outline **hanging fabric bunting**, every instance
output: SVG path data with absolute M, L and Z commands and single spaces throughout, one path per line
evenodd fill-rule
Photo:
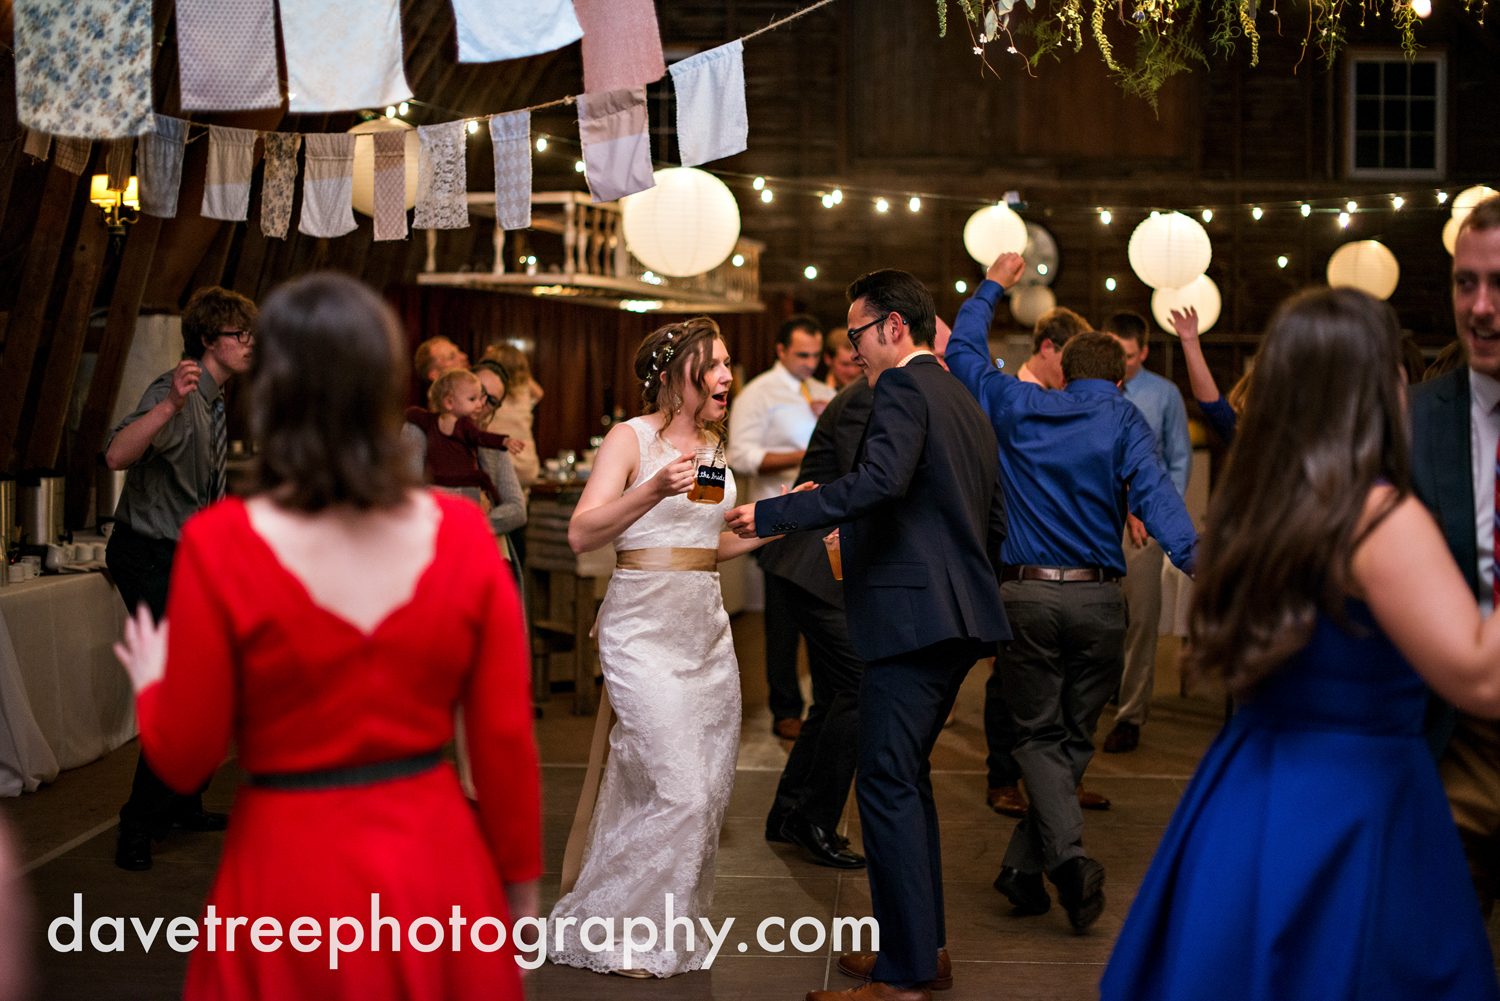
M 455 229 L 468 227 L 465 135 L 466 123 L 460 120 L 436 125 L 419 127 L 418 190 L 412 229 Z
M 48 133 L 33 129 L 28 129 L 26 135 L 23 148 L 23 152 L 40 160 L 46 161 L 51 152 L 52 136 Z
M 496 61 L 524 57 L 554 50 L 578 40 L 583 34 L 571 0 L 453 0 L 460 62 L 469 63 Z
M 373 133 L 374 151 L 373 193 L 374 199 L 374 239 L 378 241 L 404 239 L 408 236 L 406 189 L 406 130 Z
M 639 86 L 659 80 L 666 72 L 655 8 L 653 0 L 575 0 L 575 9 L 584 32 L 582 47 L 585 92 L 598 93 Z
M 264 236 L 284 239 L 288 234 L 298 168 L 297 155 L 302 139 L 299 133 L 262 132 L 265 160 L 263 179 L 260 226 Z
M 148 0 L 18 0 L 13 6 L 17 110 L 21 124 L 53 135 L 95 139 L 135 136 L 150 130 L 152 118 L 152 3 Z
M 206 180 L 200 213 L 202 217 L 231 221 L 247 220 L 250 189 L 254 160 L 253 155 L 257 132 L 253 130 L 211 125 Z
M 180 106 L 186 110 L 247 110 L 280 106 L 281 100 L 275 45 L 275 12 L 273 0 L 177 0 L 175 7 L 181 93 Z
M 413 97 L 404 75 L 399 0 L 281 0 L 280 9 L 288 78 L 290 113 L 339 111 L 388 106 Z
M 189 125 L 187 121 L 158 114 L 154 118 L 153 130 L 140 137 L 138 156 L 138 187 L 141 209 L 145 213 L 164 218 L 176 217 L 183 160 Z
M 495 206 L 497 226 L 505 230 L 525 229 L 531 225 L 531 189 L 532 173 L 529 110 L 495 116 L 490 119 L 490 130 L 493 143 L 496 197 Z
M 674 63 L 671 70 L 677 103 L 677 136 L 682 166 L 694 166 L 744 151 L 748 144 L 748 119 L 746 105 L 742 40 L 738 40 Z
M 579 123 L 587 179 L 593 203 L 610 201 L 653 187 L 654 179 L 649 152 L 648 125 L 644 85 L 600 94 L 578 95 Z
M 75 175 L 81 175 L 87 167 L 92 150 L 91 140 L 57 136 L 53 161 L 55 165 Z
M 131 138 L 109 140 L 106 156 L 106 170 L 108 177 L 108 190 L 122 192 L 127 190 L 131 176 L 132 161 L 136 140 Z
M 352 210 L 353 164 L 356 136 L 348 133 L 306 134 L 306 166 L 302 205 L 298 228 L 301 233 L 312 237 L 329 238 L 341 236 L 354 230 L 356 226 Z

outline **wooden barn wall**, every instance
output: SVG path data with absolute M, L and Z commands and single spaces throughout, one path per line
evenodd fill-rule
M 954 281 L 977 282 L 983 271 L 961 247 L 961 226 L 977 203 L 1016 188 L 1060 244 L 1057 298 L 1097 323 L 1119 308 L 1148 312 L 1149 293 L 1130 272 L 1124 249 L 1131 229 L 1152 208 L 1375 196 L 1428 182 L 1351 182 L 1343 164 L 1342 60 L 1331 73 L 1311 55 L 1299 65 L 1306 6 L 1282 5 L 1283 36 L 1265 26 L 1259 67 L 1245 53 L 1171 81 L 1155 109 L 1120 92 L 1091 51 L 1044 60 L 1033 75 L 998 45 L 988 47 L 998 76 L 982 68 L 957 12 L 940 41 L 931 0 L 846 0 L 751 42 L 745 50 L 751 148 L 717 164 L 740 198 L 744 234 L 762 241 L 763 315 L 722 319 L 733 351 L 750 376 L 772 361 L 770 331 L 790 312 L 810 310 L 831 326 L 841 323 L 846 283 L 873 267 L 910 269 L 934 290 L 941 315 L 951 319 L 962 300 Z M 199 219 L 207 140 L 189 145 L 179 218 L 136 222 L 126 238 L 101 238 L 83 178 L 71 182 L 19 152 L 12 55 L 0 50 L 0 387 L 21 405 L 0 403 L 0 461 L 8 472 L 47 464 L 74 472 L 69 518 L 78 519 L 139 313 L 177 310 L 196 287 L 219 282 L 259 299 L 286 278 L 327 267 L 361 277 L 399 304 L 413 338 L 456 331 L 467 348 L 504 335 L 533 338 L 537 373 L 550 395 L 537 417 L 543 451 L 586 444 L 611 394 L 631 413 L 637 397 L 623 392 L 630 345 L 664 317 L 414 286 L 427 255 L 424 238 L 376 244 L 366 218 L 351 235 L 329 241 L 296 234 L 277 241 L 260 234 L 258 193 L 246 223 Z M 1320 281 L 1328 255 L 1349 238 L 1378 237 L 1395 250 L 1404 272 L 1393 302 L 1405 326 L 1431 347 L 1452 337 L 1446 256 L 1437 237 L 1446 211 L 1414 204 L 1405 213 L 1363 212 L 1345 232 L 1326 215 L 1271 214 L 1257 224 L 1244 212 L 1219 212 L 1208 226 L 1216 251 L 1209 273 L 1225 292 L 1224 316 L 1205 344 L 1220 382 L 1232 381 L 1276 304 L 1298 288 Z M 580 46 L 502 64 L 459 65 L 448 0 L 402 0 L 406 72 L 417 98 L 408 120 L 424 124 L 549 101 L 581 89 Z M 1420 30 L 1425 45 L 1449 54 L 1448 190 L 1500 178 L 1500 47 L 1496 30 L 1442 4 Z M 657 0 L 663 42 L 672 55 L 711 48 L 803 6 L 803 0 Z M 558 140 L 533 160 L 537 190 L 578 189 L 576 109 L 564 106 L 537 113 L 533 128 Z M 441 234 L 438 270 L 487 270 L 493 265 L 492 224 L 478 217 L 470 229 Z M 297 116 L 272 112 L 191 116 L 193 121 L 267 129 L 335 132 L 356 124 L 356 114 Z M 154 0 L 157 107 L 179 116 L 171 0 Z M 470 190 L 493 184 L 489 145 L 482 131 L 468 145 Z M 1354 45 L 1395 45 L 1386 22 L 1349 30 Z M 919 214 L 895 199 L 884 216 L 872 211 L 874 196 L 906 191 L 924 194 Z M 1181 362 L 1160 344 L 1149 364 L 1184 379 Z M 776 198 L 764 205 L 748 187 L 755 174 L 775 178 Z M 822 209 L 815 193 L 838 185 L 847 195 L 837 210 Z M 0 41 L 10 40 L 10 3 L 0 0 Z M 84 402 L 69 420 L 62 404 L 74 395 Z M 1114 225 L 1101 226 L 1095 209 L 1112 209 Z M 1016 330 L 1003 308 L 996 327 Z M 234 425 L 243 434 L 243 392 Z M 653 109 L 653 129 L 669 127 Z

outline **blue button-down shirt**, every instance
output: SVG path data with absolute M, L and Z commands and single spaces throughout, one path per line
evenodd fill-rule
M 1127 502 L 1177 567 L 1192 573 L 1197 536 L 1182 499 L 1158 457 L 1154 436 L 1138 408 L 1110 381 L 1091 379 L 1074 380 L 1062 391 L 1049 391 L 996 370 L 989 354 L 986 334 L 1003 287 L 986 279 L 959 311 L 945 355 L 951 372 L 976 396 L 996 430 L 1009 527 L 1001 553 L 1004 563 L 1055 566 L 1103 566 L 1123 575 L 1126 568 L 1121 544 Z
M 1160 457 L 1180 495 L 1185 496 L 1191 472 L 1192 450 L 1185 406 L 1180 392 L 1174 382 L 1142 368 L 1135 377 L 1124 383 L 1125 396 L 1139 408 L 1153 433 Z

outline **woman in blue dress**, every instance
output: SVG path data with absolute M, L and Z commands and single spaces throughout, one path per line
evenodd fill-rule
M 1186 668 L 1195 676 L 1219 676 L 1239 703 L 1186 790 L 1132 907 L 1100 986 L 1104 999 L 1300 1001 L 1500 998 L 1495 967 L 1456 829 L 1422 732 L 1428 687 L 1469 714 L 1500 717 L 1500 615 L 1484 620 L 1433 519 L 1408 490 L 1409 449 L 1399 328 L 1391 308 L 1351 289 L 1305 291 L 1282 306 L 1265 335 L 1233 452 L 1209 514 L 1197 579 Z

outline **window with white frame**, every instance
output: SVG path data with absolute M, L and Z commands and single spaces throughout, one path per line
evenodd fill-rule
M 1442 52 L 1422 52 L 1410 61 L 1400 50 L 1356 50 L 1348 56 L 1348 173 L 1350 177 L 1388 178 L 1441 178 L 1445 172 L 1446 64 Z

